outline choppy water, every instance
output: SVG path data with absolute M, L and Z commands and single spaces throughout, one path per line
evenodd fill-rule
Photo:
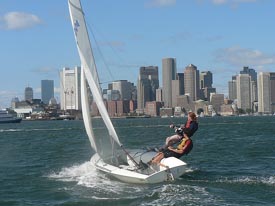
M 194 147 L 191 153 L 183 158 L 188 163 L 189 172 L 173 182 L 161 184 L 146 185 L 126 184 L 110 178 L 96 171 L 89 162 L 92 153 L 90 144 L 84 130 L 82 121 L 24 121 L 19 124 L 0 124 L 0 205 L 95 205 L 170 205 L 245 205 L 249 206 L 256 205 L 275 205 L 275 116 L 272 117 L 235 117 L 201 118 L 199 130 L 193 139 Z M 117 119 L 113 120 L 122 143 L 128 148 L 139 148 L 144 146 L 161 145 L 167 136 L 172 133 L 168 126 L 172 121 L 178 123 L 186 120 L 180 119 L 169 119 L 152 118 L 148 119 Z

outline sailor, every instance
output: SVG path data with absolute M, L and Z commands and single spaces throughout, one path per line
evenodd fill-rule
M 180 142 L 183 137 L 183 135 L 184 133 L 188 135 L 189 138 L 197 131 L 198 127 L 197 118 L 195 113 L 191 112 L 189 112 L 187 122 L 179 127 L 177 127 L 173 124 L 170 125 L 170 129 L 171 128 L 175 129 L 175 132 L 176 134 L 172 136 L 166 138 L 165 144 L 163 148 L 166 149 L 170 146 L 175 145 L 173 144 Z
M 188 119 L 185 125 L 181 127 L 176 129 L 175 131 L 177 134 L 167 138 L 165 147 L 161 150 L 157 154 L 149 163 L 160 163 L 160 161 L 164 158 L 173 157 L 180 158 L 184 155 L 186 155 L 191 151 L 193 147 L 193 143 L 191 137 L 197 131 L 198 127 L 197 119 L 195 113 L 191 112 L 189 112 L 188 117 Z M 177 142 L 179 142 L 179 143 L 176 148 L 175 148 L 171 146 Z M 171 125 L 169 126 L 172 128 L 175 126 Z

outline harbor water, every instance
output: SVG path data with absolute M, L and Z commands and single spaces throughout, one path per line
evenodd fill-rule
M 115 180 L 95 170 L 89 161 L 93 153 L 82 121 L 23 121 L 17 124 L 0 124 L 0 206 L 18 206 L 85 205 L 89 206 L 96 205 L 132 206 L 141 205 L 206 205 L 213 206 L 227 205 L 268 206 L 275 205 L 275 116 L 265 116 L 263 117 L 225 117 L 199 118 L 199 129 L 193 138 L 194 146 L 190 154 L 182 158 L 188 165 L 188 172 L 175 181 L 149 185 L 129 184 Z M 137 118 L 135 119 L 116 119 L 112 120 L 121 141 L 126 148 L 132 149 L 162 145 L 166 137 L 174 133 L 168 126 L 172 123 L 178 124 L 186 122 L 186 118 Z

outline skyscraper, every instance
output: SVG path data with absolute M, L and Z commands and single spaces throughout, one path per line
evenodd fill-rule
M 64 110 L 80 110 L 81 108 L 80 89 L 81 80 L 80 82 L 81 74 L 81 69 L 80 67 L 76 67 L 73 69 L 67 68 L 63 68 L 60 72 L 60 99 L 61 109 Z
M 132 98 L 132 92 L 134 88 L 133 83 L 129 82 L 126 80 L 119 80 L 112 83 L 112 90 L 116 90 L 119 91 L 120 95 L 120 100 L 131 100 Z
M 240 108 L 246 111 L 247 109 L 251 109 L 252 108 L 251 103 L 251 77 L 247 74 L 239 74 L 236 79 L 236 83 L 237 89 L 236 87 L 237 95 L 237 104 L 238 108 Z
M 213 76 L 212 72 L 208 71 L 202 71 L 200 74 L 200 89 L 207 88 L 205 87 L 212 88 L 213 80 Z
M 144 108 L 147 101 L 155 101 L 156 99 L 156 89 L 160 88 L 159 87 L 158 71 L 158 67 L 156 66 L 149 66 L 147 67 L 140 67 L 139 76 L 137 84 L 137 94 L 138 92 L 137 98 L 138 96 L 137 103 L 137 113 L 144 113 Z
M 251 86 L 250 90 L 251 94 L 250 93 L 251 102 L 254 102 L 258 100 L 258 96 L 257 91 L 258 93 L 257 86 L 257 73 L 254 69 L 247 67 L 243 67 L 243 70 L 239 72 L 241 73 L 239 74 L 248 74 L 250 77 Z
M 212 92 L 216 92 L 216 89 L 214 88 L 212 88 L 213 80 L 213 76 L 212 72 L 208 71 L 202 71 L 200 74 L 200 87 L 199 92 L 200 92 L 198 96 L 201 99 L 208 100 L 209 102 L 210 98 L 210 93 Z
M 258 112 L 262 114 L 267 114 L 271 113 L 271 95 L 270 74 L 266 72 L 260 72 L 258 78 Z
M 236 87 L 237 89 L 236 80 L 236 76 L 232 76 L 232 80 L 228 82 L 228 90 L 229 98 L 230 100 L 234 100 L 237 99 L 237 92 Z
M 41 99 L 44 104 L 49 104 L 49 102 L 54 96 L 54 81 L 52 80 L 41 80 Z
M 164 107 L 168 107 L 168 108 L 172 107 L 172 80 L 175 80 L 176 78 L 176 70 L 177 72 L 176 65 L 176 59 L 174 58 L 163 58 L 162 61 L 162 91 L 163 97 Z
M 192 64 L 190 64 L 185 68 L 184 75 L 184 84 L 185 94 L 190 96 L 190 98 L 192 101 L 196 101 L 198 99 L 199 93 L 199 70 L 197 70 L 197 67 Z
M 179 91 L 180 95 L 184 95 L 185 91 L 184 93 L 184 73 L 176 73 L 176 80 L 180 81 L 179 82 Z
M 251 81 L 257 81 L 257 72 L 253 69 L 246 66 L 245 68 L 244 66 L 242 71 L 240 71 L 240 74 L 247 74 L 251 77 Z
M 33 98 L 33 89 L 30 87 L 26 87 L 25 90 L 25 94 L 24 92 L 25 96 L 25 101 L 31 101 Z
M 271 105 L 272 113 L 275 113 L 275 72 L 271 72 L 270 75 L 270 82 L 271 98 Z

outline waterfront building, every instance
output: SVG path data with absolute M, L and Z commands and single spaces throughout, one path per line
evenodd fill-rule
M 242 71 L 240 71 L 240 74 L 247 74 L 251 77 L 251 81 L 255 81 L 256 83 L 257 79 L 257 73 L 254 69 L 247 67 L 249 66 L 244 66 Z
M 270 73 L 264 72 L 260 72 L 258 78 L 258 113 L 263 114 L 270 114 L 271 112 L 271 90 L 270 77 Z
M 200 74 L 200 89 L 207 88 L 205 87 L 209 88 L 212 88 L 213 80 L 213 76 L 212 72 L 208 71 L 202 71 Z
M 194 101 L 192 100 L 191 99 L 189 95 L 181 95 L 177 97 L 177 105 L 180 107 L 184 108 L 186 112 L 192 111 L 196 111 L 193 109 L 195 109 L 194 105 Z
M 163 102 L 162 95 L 162 88 L 158 88 L 157 90 L 156 88 L 156 101 L 159 102 Z
M 33 98 L 33 89 L 32 88 L 28 86 L 28 87 L 25 88 L 25 92 L 24 93 L 25 97 L 25 101 L 31 101 Z
M 14 97 L 13 99 L 12 97 L 11 104 L 11 108 L 14 108 L 12 109 L 16 108 L 16 104 L 19 102 L 19 98 L 18 97 Z
M 236 80 L 233 80 L 232 78 L 232 80 L 228 82 L 228 87 L 229 91 L 228 89 L 229 99 L 232 100 L 238 99 L 237 98 L 237 92 L 236 88 L 237 90 Z
M 112 100 L 116 101 L 121 99 L 120 94 L 121 93 L 117 90 L 107 90 L 107 92 L 105 96 L 104 94 L 104 99 L 108 100 L 106 101 L 110 101 Z
M 210 101 L 210 97 L 211 93 L 216 93 L 216 88 L 204 87 L 206 88 L 204 88 L 201 90 L 203 93 L 204 100 L 209 101 Z
M 135 100 L 130 100 L 129 103 L 129 107 L 130 113 L 134 113 L 136 111 L 137 107 L 137 101 Z
M 213 81 L 213 76 L 212 72 L 208 71 L 203 71 L 200 73 L 200 77 L 199 92 L 198 99 L 206 100 L 209 101 L 210 99 L 210 93 L 215 93 L 217 89 L 212 87 Z
M 185 91 L 184 93 L 184 73 L 176 73 L 176 80 L 180 81 L 179 82 L 179 93 L 180 95 L 184 95 Z
M 60 72 L 60 98 L 61 110 L 81 110 L 80 86 L 81 82 L 80 80 L 81 76 L 81 69 L 80 67 L 76 67 L 73 69 L 67 68 L 63 68 Z
M 162 107 L 162 103 L 160 102 L 154 101 L 148 102 L 150 101 L 146 102 L 146 108 L 145 113 L 146 115 L 155 116 L 159 116 L 160 114 L 160 108 Z
M 177 106 L 178 106 L 177 103 L 177 98 L 180 94 L 180 81 L 178 80 L 172 80 L 172 88 L 171 92 L 172 96 L 171 94 L 172 98 L 172 106 L 173 108 Z
M 110 117 L 113 117 L 117 115 L 117 101 L 107 101 L 107 107 L 108 113 Z
M 117 116 L 123 116 L 127 115 L 130 111 L 130 100 L 120 100 L 116 102 L 117 110 Z
M 117 80 L 119 81 L 114 81 L 112 84 L 112 90 L 114 90 L 119 91 L 120 95 L 120 100 L 131 100 L 132 98 L 132 92 L 134 89 L 133 83 L 129 82 L 126 80 Z
M 185 94 L 190 96 L 191 100 L 195 101 L 198 99 L 199 93 L 199 82 L 200 84 L 199 77 L 199 70 L 197 70 L 197 67 L 192 64 L 190 64 L 185 68 L 184 75 L 184 84 Z
M 158 68 L 157 66 L 149 66 L 145 67 L 140 67 L 139 75 L 137 85 L 137 112 L 138 114 L 142 114 L 144 113 L 145 105 L 147 101 L 155 101 L 156 99 L 156 91 L 159 87 Z
M 52 80 L 41 80 L 41 99 L 44 104 L 49 104 L 49 102 L 54 96 L 54 81 Z
M 251 77 L 247 74 L 239 74 L 236 79 L 236 83 L 237 89 L 236 87 L 237 95 L 237 107 L 244 110 L 245 111 L 252 108 L 251 101 Z
M 275 72 L 270 72 L 270 86 L 271 98 L 270 96 L 271 100 L 271 108 L 273 115 L 275 112 Z
M 176 59 L 174 58 L 163 58 L 162 61 L 162 91 L 164 106 L 165 107 L 169 108 L 172 107 L 172 80 L 175 80 L 176 78 L 176 70 L 177 72 L 176 63 Z
M 184 95 L 184 73 L 176 73 L 176 79 L 174 80 L 172 80 L 172 91 L 171 89 L 172 97 L 172 107 L 174 107 L 178 106 L 177 103 L 177 97 L 181 95 Z
M 221 111 L 221 105 L 225 104 L 224 103 L 224 94 L 211 93 L 210 96 L 210 103 L 213 107 L 213 108 L 216 113 L 220 113 Z
M 250 95 L 251 101 L 252 103 L 257 101 L 258 100 L 258 96 L 257 91 L 258 93 L 257 84 L 257 72 L 253 69 L 246 66 L 245 68 L 244 66 L 242 71 L 240 71 L 240 74 L 248 74 L 250 77 L 250 81 L 251 85 L 250 90 L 251 94 Z

